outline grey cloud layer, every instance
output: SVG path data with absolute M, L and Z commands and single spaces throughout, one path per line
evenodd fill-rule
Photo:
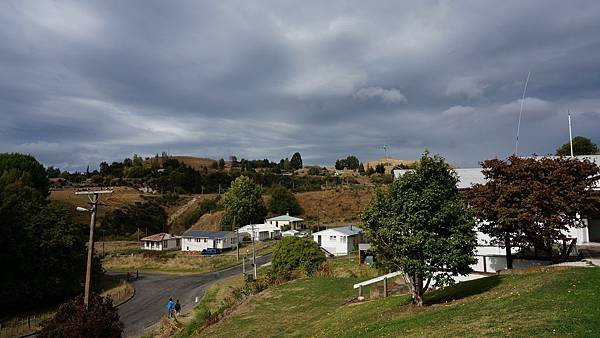
M 546 154 L 567 140 L 566 109 L 573 111 L 574 131 L 600 141 L 600 19 L 600 5 L 593 2 L 531 1 L 485 2 L 481 1 L 349 2 L 257 2 L 135 1 L 69 2 L 14 1 L 0 3 L 0 151 L 30 152 L 48 164 L 76 170 L 137 153 L 148 155 L 162 151 L 220 158 L 235 153 L 238 157 L 279 159 L 299 150 L 308 163 L 328 164 L 351 153 L 366 161 L 383 155 L 380 146 L 389 143 L 393 157 L 414 158 L 426 148 L 442 154 L 459 166 L 473 166 L 480 160 L 512 153 L 521 92 L 527 72 L 532 71 L 521 132 L 520 149 L 525 153 Z

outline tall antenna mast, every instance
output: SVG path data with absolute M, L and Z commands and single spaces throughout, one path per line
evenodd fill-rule
M 518 147 L 519 139 L 520 127 L 522 115 L 522 113 L 524 105 L 524 101 L 528 84 L 530 77 L 531 72 L 529 70 L 527 77 L 524 88 L 521 101 L 519 115 L 517 130 L 516 136 L 515 151 L 515 156 L 518 156 Z
M 571 117 L 570 110 L 568 110 L 568 118 L 569 130 L 569 134 L 570 152 L 572 158 L 574 155 L 573 149 L 572 134 Z

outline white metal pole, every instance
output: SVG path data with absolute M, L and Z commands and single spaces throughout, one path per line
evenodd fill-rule
M 252 235 L 253 233 L 252 240 L 253 259 L 254 277 L 255 281 L 257 277 L 256 254 L 255 256 L 255 245 L 254 243 L 255 239 L 254 224 L 252 224 Z
M 574 155 L 573 149 L 572 134 L 571 117 L 570 111 L 569 109 L 568 114 L 569 129 L 569 133 L 570 151 L 571 157 L 575 156 Z
M 529 79 L 530 79 L 530 73 L 532 72 L 528 72 L 528 75 L 525 84 L 521 102 L 520 107 L 518 123 L 517 130 L 515 148 L 515 156 L 518 156 L 518 147 L 519 139 L 520 127 L 522 115 L 524 104 L 525 97 Z

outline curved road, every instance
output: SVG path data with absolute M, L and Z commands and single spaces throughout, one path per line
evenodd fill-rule
M 139 279 L 131 282 L 135 289 L 135 296 L 129 301 L 118 307 L 120 317 L 125 326 L 123 334 L 126 337 L 141 336 L 147 328 L 158 322 L 162 316 L 166 315 L 166 305 L 169 297 L 180 300 L 182 307 L 182 313 L 187 313 L 195 307 L 195 297 L 201 299 L 207 288 L 216 281 L 242 273 L 242 265 L 234 267 L 219 271 L 193 275 L 171 275 L 155 273 L 140 273 Z M 259 267 L 271 260 L 271 254 L 256 258 Z M 246 265 L 247 271 L 251 271 L 250 263 Z M 125 276 L 122 273 L 112 275 Z

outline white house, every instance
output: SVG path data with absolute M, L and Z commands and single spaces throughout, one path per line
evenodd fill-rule
M 306 237 L 308 234 L 306 232 L 302 232 L 297 230 L 290 229 L 292 230 L 289 230 L 282 232 L 282 237 Z
M 141 239 L 142 244 L 141 248 L 145 250 L 155 250 L 159 251 L 180 249 L 181 245 L 181 237 L 172 235 L 167 233 L 159 233 L 149 236 L 145 237 Z
M 238 242 L 236 233 L 231 231 L 212 231 L 192 230 L 188 230 L 182 234 L 182 242 L 181 247 L 182 251 L 201 251 L 209 248 L 224 249 L 228 249 L 236 246 Z
M 242 237 L 242 233 L 255 239 L 261 241 L 269 239 L 276 239 L 281 238 L 281 232 L 280 228 L 274 225 L 267 223 L 261 224 L 252 224 L 244 226 L 239 229 L 240 237 Z
M 274 225 L 281 230 L 291 230 L 289 229 L 298 230 L 306 229 L 305 228 L 304 220 L 300 218 L 288 215 L 290 214 L 286 212 L 286 215 L 282 215 L 267 219 L 266 223 Z
M 313 233 L 313 240 L 318 243 L 321 247 L 323 249 L 331 254 L 336 256 L 347 255 L 358 249 L 358 245 L 362 240 L 362 229 L 353 225 L 350 225 L 341 227 L 331 228 L 321 231 Z

